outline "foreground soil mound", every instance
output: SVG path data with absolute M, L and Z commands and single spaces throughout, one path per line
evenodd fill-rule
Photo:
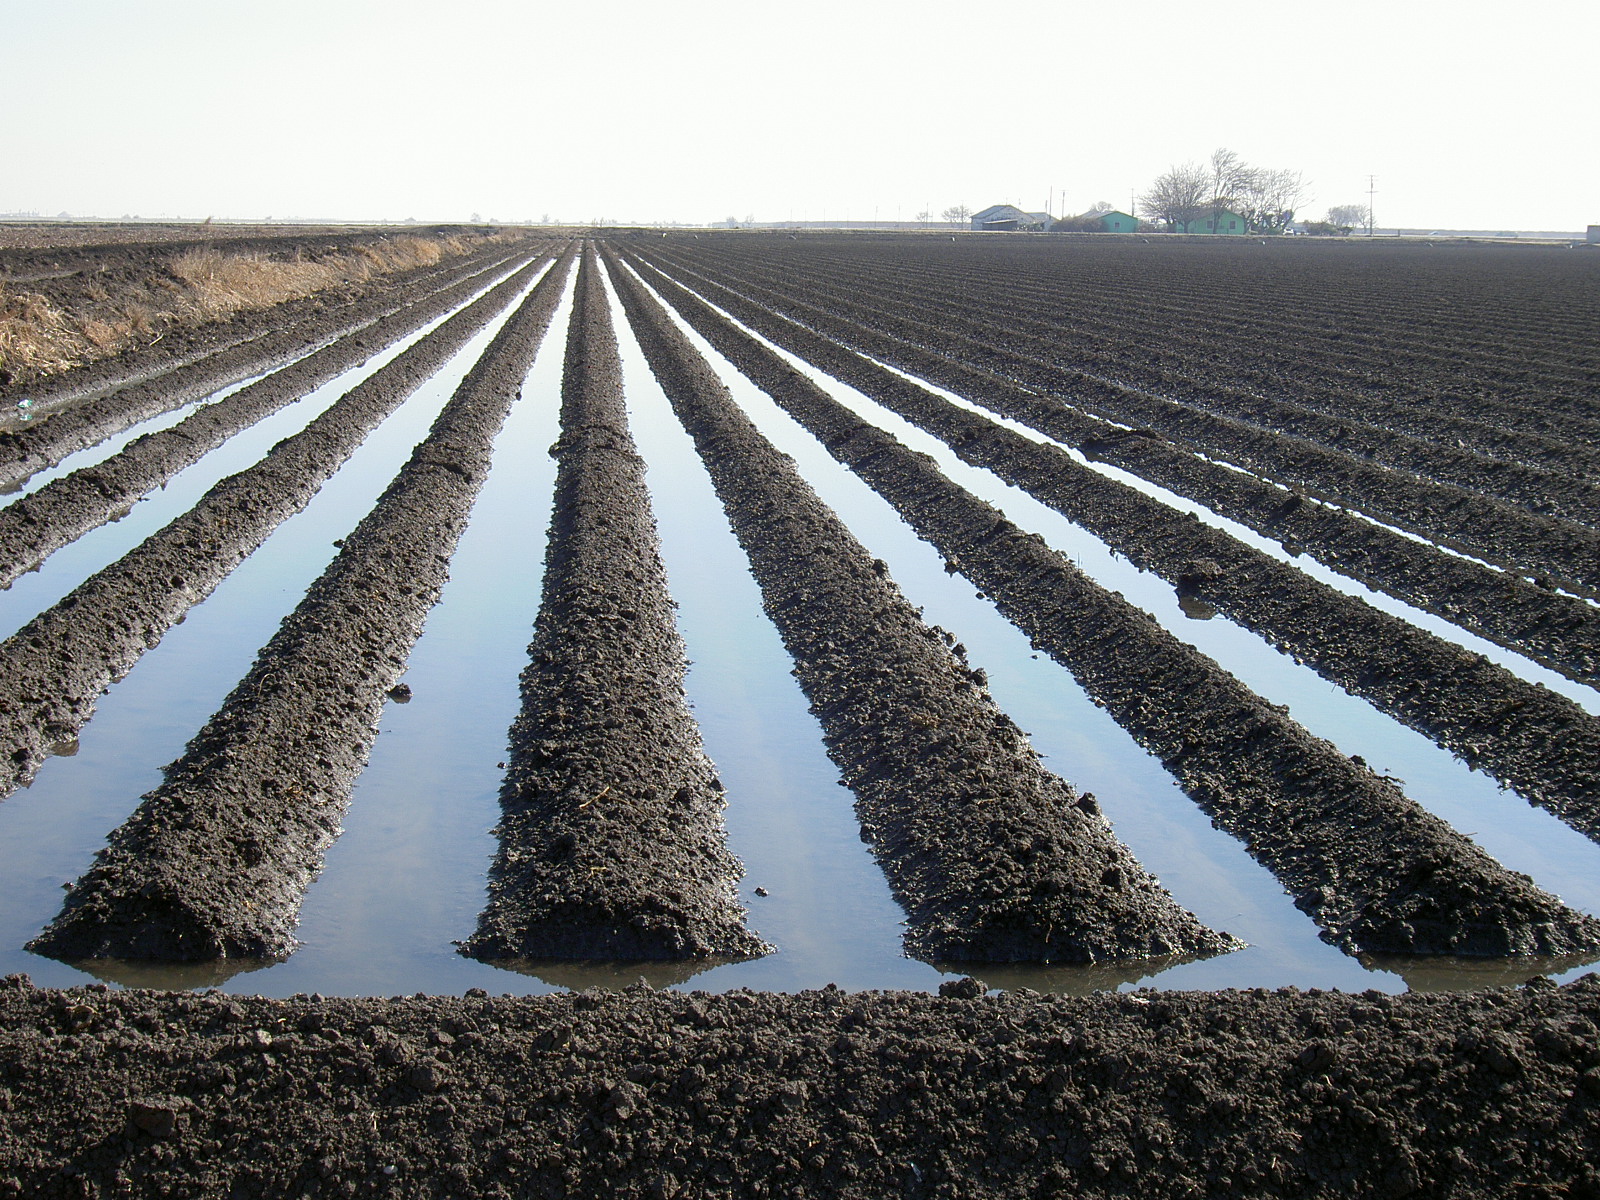
M 1541 980 L 1517 991 L 1399 997 L 1306 992 L 1136 993 L 1071 999 L 1012 992 L 989 997 L 975 980 L 946 984 L 942 996 L 905 993 L 679 994 L 636 989 L 533 998 L 444 997 L 350 1000 L 35 989 L 17 975 L 0 985 L 0 1196 L 984 1197 L 989 1196 L 1600 1196 L 1599 982 L 1593 974 L 1560 989 Z

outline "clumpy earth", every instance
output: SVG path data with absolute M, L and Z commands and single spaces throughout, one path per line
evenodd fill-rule
M 1593 974 L 1561 988 L 1541 979 L 1520 989 L 1460 994 L 1145 991 L 1070 999 L 1018 992 L 989 995 L 977 980 L 951 981 L 938 996 L 902 992 L 658 993 L 645 988 L 514 999 L 483 994 L 386 999 L 265 998 L 32 988 L 21 975 L 0 982 L 0 1196 L 765 1197 L 1600 1196 L 1599 980 Z

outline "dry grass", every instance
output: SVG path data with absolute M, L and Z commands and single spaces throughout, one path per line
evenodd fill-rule
M 115 354 L 176 325 L 193 326 L 301 298 L 332 288 L 358 286 L 378 276 L 434 265 L 469 251 L 475 243 L 461 237 L 429 238 L 405 235 L 364 244 L 343 254 L 281 259 L 262 254 L 225 254 L 207 246 L 180 252 L 169 262 L 169 275 L 152 277 L 138 297 L 112 295 L 99 281 L 85 288 L 81 309 L 65 310 L 44 296 L 28 292 L 8 293 L 0 286 L 0 381 L 36 379 Z

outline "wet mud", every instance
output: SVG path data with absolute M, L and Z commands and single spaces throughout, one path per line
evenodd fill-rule
M 517 999 L 483 995 L 356 1000 L 35 989 L 15 975 L 0 982 L 0 1195 L 38 1197 L 521 1196 L 917 1198 L 1010 1197 L 1600 1196 L 1600 979 L 1465 994 L 1359 995 L 1295 991 L 1149 992 L 1053 999 L 1022 991 L 987 996 L 978 981 L 951 982 L 945 995 L 824 990 L 796 994 L 600 992 Z
M 61 914 L 29 948 L 55 957 L 192 960 L 287 955 L 302 896 L 339 828 L 354 781 L 366 762 L 384 704 L 447 577 L 448 561 L 490 467 L 493 440 L 517 395 L 561 296 L 569 254 L 539 282 L 467 375 L 416 451 L 221 708 L 110 841 L 93 866 L 70 890 Z
M 1170 635 L 1144 613 L 1089 579 L 1035 536 L 1024 534 L 997 509 L 948 481 L 927 458 L 856 416 L 767 349 L 677 289 L 667 294 L 718 349 L 817 437 L 834 457 L 858 473 L 1008 617 L 1072 672 L 1088 693 L 1172 772 L 1197 803 L 1279 878 L 1299 906 L 1322 926 L 1326 938 L 1350 952 L 1502 956 L 1561 954 L 1600 949 L 1600 921 L 1569 909 L 1415 804 L 1394 785 L 1306 731 L 1199 652 Z
M 608 302 L 591 248 L 580 267 L 564 367 L 560 438 L 550 451 L 558 463 L 541 607 L 521 684 L 522 708 L 512 728 L 488 907 L 461 952 L 483 959 L 615 959 L 747 958 L 771 949 L 748 929 L 736 891 L 742 868 L 726 847 L 723 785 L 706 755 L 683 689 L 687 663 L 665 575 L 641 457 L 629 432 L 617 345 Z
M 1177 905 L 1113 835 L 1095 800 L 1044 769 L 1021 731 L 988 698 L 983 671 L 970 668 L 948 634 L 928 626 L 849 531 L 736 408 L 724 387 L 657 304 L 624 269 L 611 273 L 645 355 L 703 458 L 764 596 L 764 605 L 796 662 L 796 674 L 823 728 L 827 748 L 855 795 L 862 829 L 908 918 L 907 951 L 931 960 L 1072 962 L 1217 953 L 1238 945 L 1230 936 L 1209 930 Z

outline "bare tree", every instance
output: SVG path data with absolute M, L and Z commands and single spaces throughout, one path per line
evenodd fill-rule
M 1236 191 L 1235 208 L 1247 221 L 1250 229 L 1255 232 L 1281 233 L 1294 218 L 1295 211 L 1305 200 L 1305 186 L 1300 172 L 1284 169 L 1256 168 L 1250 170 L 1247 177 Z
M 1212 172 L 1205 166 L 1192 162 L 1174 166 L 1155 180 L 1150 189 L 1139 200 L 1145 215 L 1165 222 L 1173 231 L 1188 232 L 1188 226 L 1207 211 L 1210 199 L 1215 195 L 1212 185 Z
M 966 205 L 955 205 L 943 210 L 941 215 L 945 221 L 955 225 L 965 225 L 972 215 L 972 210 Z
M 1366 228 L 1370 222 L 1370 214 L 1368 206 L 1364 204 L 1346 204 L 1329 207 L 1327 218 L 1328 223 L 1346 231 L 1358 228 Z
M 915 219 L 920 223 L 926 224 L 929 220 L 931 216 L 931 212 L 927 210 L 922 210 L 915 214 Z
M 1113 206 L 1107 201 L 1101 200 L 1096 202 L 1081 215 L 1089 216 L 1092 215 L 1097 215 L 1113 211 Z
M 1220 147 L 1212 153 L 1209 164 L 1211 179 L 1211 199 L 1216 208 L 1231 208 L 1238 201 L 1239 195 L 1252 185 L 1255 169 L 1249 166 L 1232 150 Z

